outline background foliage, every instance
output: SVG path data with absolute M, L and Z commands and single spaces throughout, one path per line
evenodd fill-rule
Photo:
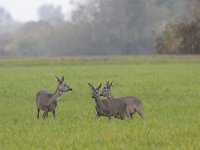
M 155 46 L 157 53 L 162 54 L 200 54 L 200 46 L 199 42 L 200 38 L 200 18 L 199 20 L 200 14 L 199 8 L 200 4 L 200 0 L 195 0 L 197 1 L 191 1 L 193 7 L 188 12 L 188 19 L 185 21 L 178 22 L 174 23 L 173 22 L 168 25 L 165 29 L 163 33 L 156 39 L 156 44 Z
M 193 32 L 182 33 L 189 28 L 193 29 L 194 25 L 198 19 L 199 14 L 197 0 L 187 1 L 189 0 L 139 0 L 87 0 L 86 3 L 74 3 L 75 9 L 68 18 L 62 11 L 62 7 L 49 4 L 45 4 L 38 8 L 38 15 L 39 21 L 33 22 L 20 23 L 14 20 L 7 10 L 1 7 L 0 16 L 0 54 L 5 55 L 23 56 L 32 55 L 111 55 L 148 54 L 161 53 L 177 54 L 182 53 L 197 53 L 196 42 L 198 39 L 198 34 L 194 36 Z M 199 29 L 198 25 L 195 25 L 195 33 Z M 193 17 L 193 22 L 189 22 L 187 21 Z M 191 39 L 186 38 L 187 37 L 195 36 Z M 187 42 L 187 46 L 182 45 Z

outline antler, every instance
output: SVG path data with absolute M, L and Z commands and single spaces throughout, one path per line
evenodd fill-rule
M 113 80 L 110 84 L 111 87 L 112 85 L 114 81 Z
M 64 81 L 64 76 L 62 76 L 61 80 Z
M 93 84 L 88 83 L 89 86 L 93 89 L 95 88 L 91 85 Z
M 56 77 L 58 82 L 60 83 L 64 81 L 60 80 L 57 76 L 54 77 Z
M 100 89 L 102 84 L 101 82 L 100 85 L 99 84 L 98 89 Z

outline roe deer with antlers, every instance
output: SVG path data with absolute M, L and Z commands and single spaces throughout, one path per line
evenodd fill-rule
M 48 116 L 48 112 L 52 112 L 53 114 L 54 120 L 55 118 L 55 110 L 57 106 L 57 103 L 63 92 L 65 92 L 72 91 L 72 90 L 64 81 L 64 76 L 60 79 L 56 76 L 58 83 L 57 87 L 54 93 L 49 93 L 48 91 L 44 90 L 40 90 L 36 95 L 37 114 L 37 119 L 39 119 L 39 114 L 40 110 L 44 111 L 43 115 L 43 119 L 47 118 Z
M 136 111 L 142 118 L 144 118 L 142 108 L 142 103 L 138 98 L 131 96 L 127 97 L 120 98 L 127 104 L 128 113 L 129 112 L 132 119 L 133 115 L 133 113 L 134 115 Z M 113 98 L 110 90 L 112 85 L 113 85 L 113 82 L 109 83 L 109 82 L 108 80 L 102 91 L 100 95 L 101 96 L 109 98 L 107 99 L 111 99 Z M 119 119 L 119 116 L 118 117 Z
M 96 116 L 95 118 L 102 116 L 108 117 L 108 120 L 111 120 L 111 117 L 114 116 L 118 116 L 118 119 L 124 120 L 126 115 L 130 120 L 130 116 L 127 108 L 127 104 L 121 99 L 120 98 L 116 99 L 101 100 L 99 94 L 99 90 L 101 87 L 101 83 L 97 88 L 93 87 L 90 83 L 88 83 L 91 88 L 92 92 L 92 98 L 95 99 L 96 105 Z

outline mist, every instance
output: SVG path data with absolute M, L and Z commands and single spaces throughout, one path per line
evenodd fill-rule
M 0 56 L 38 56 L 71 55 L 142 55 L 155 54 L 155 40 L 157 36 L 161 35 L 169 23 L 182 22 L 189 20 L 189 13 L 193 5 L 194 1 L 180 0 L 122 0 L 89 0 L 84 3 L 72 2 L 73 8 L 69 14 L 64 13 L 61 5 L 47 4 L 43 4 L 36 10 L 38 15 L 38 21 L 31 21 L 22 23 L 14 18 L 6 8 L 0 6 Z

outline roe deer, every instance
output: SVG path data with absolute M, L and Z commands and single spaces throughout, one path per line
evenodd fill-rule
M 101 84 L 97 87 L 99 88 L 95 88 L 89 83 L 88 83 L 91 88 L 92 92 L 92 98 L 95 99 L 96 105 L 96 116 L 95 118 L 102 116 L 108 117 L 108 120 L 111 120 L 111 117 L 114 116 L 114 117 L 116 116 L 120 117 L 117 119 L 125 120 L 125 114 L 130 120 L 130 116 L 129 113 L 127 109 L 127 104 L 121 99 L 115 99 L 101 100 L 99 94 L 99 90 L 101 86 Z
M 54 120 L 55 118 L 55 110 L 57 106 L 57 101 L 58 103 L 59 99 L 63 92 L 65 92 L 72 91 L 72 90 L 64 81 L 64 76 L 60 79 L 56 76 L 58 83 L 57 87 L 54 93 L 49 93 L 48 91 L 44 90 L 40 90 L 36 95 L 37 114 L 37 119 L 39 119 L 39 114 L 40 110 L 44 111 L 43 115 L 43 119 L 47 118 L 48 116 L 48 112 L 52 112 L 53 114 Z
M 136 112 L 143 118 L 144 118 L 143 115 L 142 107 L 142 103 L 138 98 L 131 96 L 127 97 L 120 98 L 127 104 L 128 113 L 129 112 L 131 117 L 132 118 L 134 113 Z M 113 82 L 111 82 L 110 84 L 108 80 L 102 91 L 100 95 L 100 96 L 107 97 L 109 99 L 113 98 L 110 90 L 111 87 Z
M 112 94 L 110 90 L 110 89 L 113 84 L 113 80 L 110 84 L 109 81 L 107 81 L 106 84 L 103 89 L 100 95 L 100 96 L 107 97 L 109 99 L 113 98 Z

